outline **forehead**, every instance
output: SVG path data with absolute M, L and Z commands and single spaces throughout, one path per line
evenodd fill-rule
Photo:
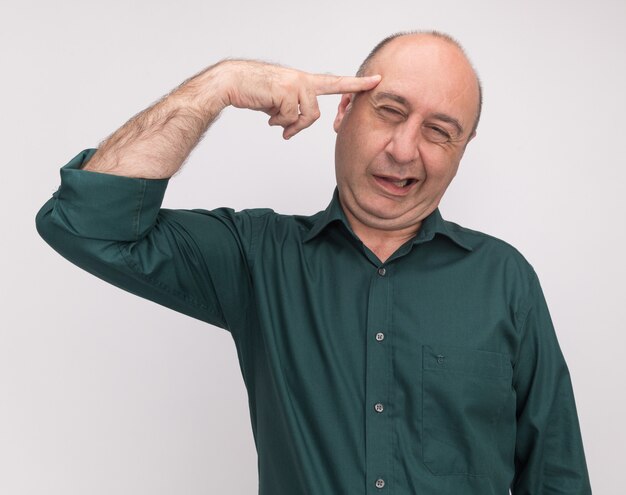
M 433 39 L 427 36 L 408 36 L 394 39 L 381 49 L 370 62 L 367 72 L 372 74 L 381 73 L 382 80 L 371 93 L 375 96 L 381 93 L 389 93 L 398 95 L 404 98 L 409 106 L 418 111 L 452 113 L 458 118 L 468 123 L 474 118 L 478 109 L 478 84 L 474 71 L 464 55 L 457 47 L 447 40 Z

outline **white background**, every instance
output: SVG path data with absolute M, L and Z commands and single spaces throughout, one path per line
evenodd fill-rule
M 252 494 L 257 492 L 256 459 L 244 386 L 230 334 L 115 288 L 73 266 L 48 247 L 35 230 L 35 213 L 59 186 L 59 168 L 84 148 L 94 147 L 127 120 L 194 73 L 226 56 L 257 58 L 306 70 L 351 75 L 373 46 L 387 34 L 406 29 L 442 29 L 461 40 L 483 79 L 485 97 L 483 122 L 440 206 L 444 218 L 500 238 L 517 247 L 538 272 L 571 374 L 594 494 L 623 494 L 626 401 L 624 397 L 625 214 L 625 174 L 626 1 L 509 1 L 287 2 L 133 1 L 110 0 L 91 5 L 84 1 L 45 2 L 41 0 L 0 7 L 2 178 L 0 264 L 0 493 L 9 495 L 186 494 Z M 331 125 L 340 96 L 320 96 L 321 118 L 310 128 L 286 143 L 279 128 L 266 126 L 266 114 L 228 108 L 169 186 L 164 208 L 269 207 L 281 213 L 311 214 L 327 207 L 334 185 L 334 133 Z

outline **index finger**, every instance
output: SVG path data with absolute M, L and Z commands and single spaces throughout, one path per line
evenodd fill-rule
M 378 74 L 370 76 L 361 77 L 345 76 L 339 76 L 323 74 L 313 74 L 314 79 L 313 84 L 316 95 L 338 94 L 359 92 L 369 90 L 375 87 L 383 77 Z

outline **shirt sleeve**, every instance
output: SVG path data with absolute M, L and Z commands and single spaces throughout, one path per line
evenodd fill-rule
M 531 268 L 529 293 L 522 320 L 522 333 L 520 347 L 514 366 L 513 384 L 517 399 L 516 413 L 517 417 L 517 428 L 515 454 L 515 476 L 511 490 L 513 495 L 586 495 L 591 494 L 590 484 L 570 374 L 559 344 L 542 290 L 536 272 Z
M 132 178 L 84 170 L 81 168 L 97 150 L 87 148 L 60 169 L 61 184 L 36 215 L 36 227 L 42 238 L 60 254 L 74 264 L 105 281 L 136 295 L 195 318 L 232 332 L 238 331 L 244 324 L 252 298 L 248 251 L 253 233 L 252 216 L 226 208 L 220 208 L 210 211 L 197 209 L 189 210 L 162 209 L 161 205 L 169 179 Z

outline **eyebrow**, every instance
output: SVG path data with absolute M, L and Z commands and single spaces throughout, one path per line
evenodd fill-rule
M 385 98 L 390 99 L 407 107 L 410 108 L 410 105 L 408 101 L 403 97 L 399 95 L 393 93 L 383 92 L 379 92 L 374 95 L 374 100 L 378 101 Z
M 384 99 L 390 99 L 410 109 L 411 106 L 407 99 L 399 95 L 393 93 L 385 92 L 378 92 L 373 96 L 375 101 L 379 102 L 377 101 Z M 463 134 L 464 130 L 458 119 L 443 113 L 437 113 L 432 116 L 435 119 L 451 124 L 456 130 L 459 135 Z

